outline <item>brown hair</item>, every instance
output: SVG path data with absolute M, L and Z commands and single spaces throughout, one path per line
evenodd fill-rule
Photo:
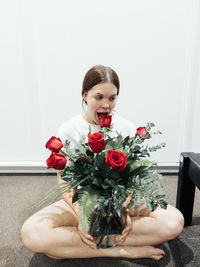
M 117 95 L 119 94 L 120 82 L 117 74 L 112 68 L 101 65 L 97 65 L 89 69 L 84 78 L 82 85 L 82 97 L 84 92 L 88 92 L 91 88 L 100 83 L 109 82 L 115 85 L 117 89 Z

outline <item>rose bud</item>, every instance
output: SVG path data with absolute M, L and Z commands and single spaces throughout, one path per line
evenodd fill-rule
M 64 155 L 57 153 L 52 153 L 48 159 L 46 161 L 48 168 L 53 168 L 57 170 L 61 170 L 64 169 L 67 162 L 67 161 Z
M 137 131 L 135 135 L 135 136 L 139 136 L 143 135 L 144 131 L 146 135 L 150 135 L 150 133 L 148 132 L 146 132 L 146 127 L 139 127 L 138 129 L 137 127 Z
M 112 115 L 100 114 L 99 116 L 100 122 L 100 126 L 101 128 L 106 127 L 110 128 L 111 123 L 112 119 Z
M 103 138 L 104 134 L 102 133 L 97 132 L 92 134 L 90 134 L 92 135 L 88 134 L 88 144 L 90 148 L 91 148 L 93 152 L 98 153 L 102 151 L 106 145 L 105 140 Z
M 125 169 L 127 160 L 127 156 L 122 152 L 113 150 L 109 150 L 106 157 L 106 163 L 109 168 L 112 167 L 115 171 L 120 172 Z
M 57 153 L 58 153 L 63 146 L 61 139 L 54 136 L 53 136 L 47 141 L 46 145 L 46 149 L 47 148 L 51 151 Z

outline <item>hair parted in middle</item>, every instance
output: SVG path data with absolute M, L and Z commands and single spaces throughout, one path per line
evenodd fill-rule
M 117 96 L 119 93 L 120 84 L 119 79 L 117 73 L 110 67 L 105 66 L 101 65 L 96 65 L 89 69 L 84 78 L 82 85 L 82 97 L 84 93 L 84 92 L 88 92 L 93 87 L 98 84 L 101 83 L 109 82 L 115 85 L 117 89 Z

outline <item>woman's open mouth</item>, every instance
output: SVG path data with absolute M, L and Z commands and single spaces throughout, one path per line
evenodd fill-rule
M 97 115 L 100 121 L 100 116 L 103 115 L 109 115 L 109 113 L 107 112 L 97 112 Z

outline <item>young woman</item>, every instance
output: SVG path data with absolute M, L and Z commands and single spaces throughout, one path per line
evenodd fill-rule
M 144 202 L 137 210 L 132 209 L 127 211 L 126 218 L 126 226 L 123 231 L 122 235 L 118 235 L 116 239 L 117 244 L 115 247 L 103 249 L 97 248 L 93 241 L 93 237 L 84 232 L 79 225 L 79 221 L 78 202 L 72 203 L 73 190 L 63 194 L 63 199 L 41 210 L 29 218 L 24 224 L 21 231 L 21 237 L 23 242 L 26 247 L 33 251 L 43 253 L 50 257 L 55 259 L 72 258 L 103 257 L 149 258 L 159 260 L 165 255 L 164 251 L 153 246 L 174 238 L 180 234 L 184 225 L 184 220 L 182 214 L 175 208 L 170 205 L 165 209 L 158 208 L 153 212 L 149 212 Z M 119 80 L 115 71 L 109 67 L 105 67 L 101 65 L 97 65 L 90 69 L 86 74 L 83 82 L 82 93 L 83 105 L 86 105 L 86 109 L 80 114 L 63 124 L 59 129 L 57 135 L 64 142 L 68 136 L 72 136 L 78 141 L 83 134 L 87 137 L 89 124 L 93 133 L 100 130 L 99 121 L 100 114 L 112 114 L 112 127 L 119 132 L 125 137 L 128 135 L 134 136 L 135 132 L 135 128 L 133 124 L 117 115 L 113 113 L 119 93 Z M 62 180 L 58 171 L 57 177 L 59 184 Z M 129 202 L 128 198 L 125 204 Z

